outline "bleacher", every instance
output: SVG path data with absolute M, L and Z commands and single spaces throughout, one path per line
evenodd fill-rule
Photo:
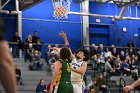
M 22 80 L 24 84 L 25 85 L 21 85 L 17 84 L 17 93 L 35 93 L 36 87 L 40 79 L 45 79 L 47 85 L 50 82 L 52 74 L 51 71 L 47 71 L 47 67 L 48 68 L 45 62 L 46 61 L 42 59 L 43 63 L 44 61 L 43 71 L 29 71 L 28 65 L 29 67 L 29 62 L 24 62 L 24 59 L 20 58 L 15 58 L 14 61 L 15 64 L 18 64 L 20 69 L 21 69 L 22 75 Z M 126 85 L 130 84 L 135 81 L 133 79 L 132 77 L 118 76 L 113 76 L 109 78 L 111 79 L 109 80 L 108 81 L 108 93 L 120 93 L 119 90 L 120 85 L 119 82 L 120 78 L 122 78 L 126 81 Z M 87 80 L 88 84 L 90 81 L 91 74 L 92 75 L 94 74 L 93 70 L 88 68 L 87 73 L 88 73 Z M 0 93 L 5 93 L 5 92 L 2 86 L 0 86 Z M 133 90 L 128 93 L 140 93 L 137 91 L 133 92 L 135 91 Z M 123 93 L 122 90 L 121 93 Z M 123 84 L 122 85 L 123 87 Z
M 17 57 L 15 60 L 14 58 L 14 63 L 18 65 L 21 70 L 22 76 L 22 80 L 24 85 L 17 84 L 17 93 L 35 93 L 36 87 L 40 79 L 44 79 L 46 82 L 47 85 L 50 81 L 51 79 L 51 72 L 47 72 L 47 67 L 45 62 L 42 58 L 42 60 L 44 63 L 43 71 L 29 71 L 28 65 L 29 67 L 29 62 L 23 62 L 25 61 L 21 58 L 18 59 Z M 0 86 L 0 93 L 5 93 L 3 88 L 4 87 Z

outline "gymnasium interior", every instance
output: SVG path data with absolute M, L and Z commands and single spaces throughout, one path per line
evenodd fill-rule
M 13 61 L 15 65 L 17 65 L 21 72 L 21 77 L 17 81 L 17 93 L 48 93 L 47 91 L 43 92 L 36 92 L 38 83 L 39 85 L 40 78 L 44 80 L 46 86 L 49 84 L 52 78 L 53 72 L 52 64 L 48 63 L 50 58 L 55 56 L 58 60 L 57 55 L 53 49 L 60 48 L 65 45 L 63 39 L 58 35 L 62 32 L 65 32 L 69 41 L 72 52 L 73 53 L 80 49 L 85 48 L 89 50 L 90 54 L 90 58 L 87 62 L 87 68 L 84 77 L 85 85 L 83 88 L 83 93 L 91 93 L 90 90 L 89 85 L 94 79 L 98 80 L 99 76 L 102 74 L 104 78 L 106 87 L 106 91 L 98 89 L 95 93 L 123 93 L 123 87 L 131 84 L 139 78 L 140 74 L 140 0 L 1 0 L 0 4 L 1 8 L 0 12 L 4 20 L 6 32 L 6 37 L 9 44 L 9 49 L 13 57 Z M 28 46 L 30 46 L 28 41 L 30 37 L 33 37 L 36 33 L 39 38 L 38 42 L 31 45 L 38 49 L 38 53 L 40 58 L 40 63 L 39 68 L 34 67 L 34 60 L 32 57 L 33 54 L 28 53 Z M 107 72 L 105 66 L 106 62 L 111 55 L 111 60 L 110 64 L 112 69 L 113 69 L 113 73 Z M 140 93 L 140 86 L 139 86 L 129 92 L 130 93 Z M 15 41 L 14 37 L 17 33 L 20 38 L 20 42 Z M 0 84 L 0 93 L 5 93 L 4 88 Z M 126 59 L 129 62 L 125 62 Z M 124 66 L 127 65 L 127 67 Z

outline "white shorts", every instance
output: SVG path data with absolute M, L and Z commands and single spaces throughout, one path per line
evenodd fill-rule
M 52 93 L 57 93 L 58 87 L 55 86 L 54 92 Z
M 74 93 L 82 93 L 83 89 L 82 85 L 76 84 L 71 84 L 73 85 L 73 89 Z

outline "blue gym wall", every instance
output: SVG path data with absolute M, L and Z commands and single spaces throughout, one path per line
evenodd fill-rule
M 136 39 L 136 47 L 140 47 L 140 42 L 139 44 L 140 38 L 139 40 L 140 34 L 140 21 L 132 20 L 125 20 L 117 21 L 113 22 L 112 19 L 108 18 L 98 18 L 90 17 L 90 44 L 94 43 L 98 45 L 101 43 L 105 45 L 110 45 L 114 44 L 118 46 L 118 40 L 121 42 L 119 42 L 121 46 L 126 46 L 128 41 L 131 39 L 134 41 L 134 34 L 138 34 L 138 37 Z M 98 4 L 94 2 L 90 2 L 90 13 L 92 13 L 104 15 L 110 15 L 119 16 L 121 9 L 122 8 L 119 8 L 115 5 L 111 3 L 102 4 Z M 129 6 L 125 13 L 124 17 L 139 17 L 140 19 L 140 9 L 138 8 L 136 14 L 136 8 L 133 4 L 132 6 Z M 123 34 L 122 32 L 122 28 L 125 27 L 127 28 L 127 32 Z M 100 19 L 101 21 L 100 23 L 96 23 L 96 19 Z M 94 35 L 92 34 L 96 34 L 96 36 Z
M 81 47 L 82 47 L 82 31 L 81 16 L 75 15 L 69 15 L 69 19 L 65 20 L 55 20 L 53 16 L 53 8 L 52 1 L 50 0 L 46 0 L 46 1 L 39 4 L 23 12 L 23 40 L 24 42 L 28 35 L 29 34 L 33 34 L 34 31 L 38 31 L 40 37 L 42 42 L 53 44 L 58 43 L 62 44 L 64 43 L 62 39 L 58 35 L 62 30 L 66 32 L 71 45 L 73 50 L 75 50 Z M 126 46 L 129 39 L 130 41 L 130 39 L 134 40 L 134 34 L 137 33 L 138 35 L 137 39 L 136 40 L 136 46 L 139 47 L 140 47 L 139 39 L 140 35 L 140 26 L 139 21 L 131 20 L 125 20 L 117 21 L 113 22 L 112 19 L 108 18 L 98 18 L 102 21 L 99 23 L 97 23 L 95 22 L 96 18 L 92 17 L 90 17 L 90 23 L 89 27 L 90 40 L 90 44 L 94 43 L 98 45 L 102 43 L 102 44 L 107 45 L 111 45 L 113 44 L 117 46 L 119 44 L 118 43 L 122 46 Z M 116 5 L 112 4 L 107 4 L 109 3 L 99 5 L 99 4 L 92 2 L 90 2 L 90 13 L 100 14 L 105 15 L 112 15 L 119 16 L 119 14 L 121 10 L 121 8 L 118 8 Z M 139 15 L 136 15 L 136 8 L 135 6 L 130 6 L 127 10 L 125 14 L 125 16 L 140 17 L 140 9 L 137 9 L 138 10 L 137 13 Z M 72 1 L 71 10 L 71 11 L 75 12 L 79 12 L 80 10 L 80 4 L 76 4 L 73 2 Z M 122 34 L 122 28 L 125 27 L 127 28 L 127 32 L 124 34 Z
M 82 44 L 82 34 L 81 29 L 82 31 L 81 22 L 81 17 L 76 15 L 69 15 L 69 19 L 65 20 L 56 20 L 53 16 L 53 7 L 52 2 L 51 0 L 47 0 L 35 6 L 28 10 L 24 11 L 22 16 L 23 16 L 23 35 L 23 40 L 24 42 L 29 34 L 33 35 L 34 31 L 38 31 L 38 35 L 41 39 L 42 42 L 52 44 L 64 44 L 64 43 L 63 39 L 59 36 L 59 33 L 62 31 L 66 32 L 69 40 L 70 42 L 71 47 L 73 50 L 74 51 L 77 49 L 81 48 Z M 80 9 L 80 5 L 78 4 L 72 3 L 71 8 L 72 11 L 77 11 L 78 13 Z M 44 47 L 42 52 L 45 52 L 46 47 Z

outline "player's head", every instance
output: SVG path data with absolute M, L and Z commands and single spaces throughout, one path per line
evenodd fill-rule
M 60 54 L 60 59 L 70 59 L 71 52 L 69 48 L 65 47 L 63 47 L 62 49 L 61 47 Z
M 86 49 L 81 49 L 77 51 L 76 54 L 76 58 L 78 59 L 82 59 L 84 61 L 88 61 L 89 59 L 89 51 Z

